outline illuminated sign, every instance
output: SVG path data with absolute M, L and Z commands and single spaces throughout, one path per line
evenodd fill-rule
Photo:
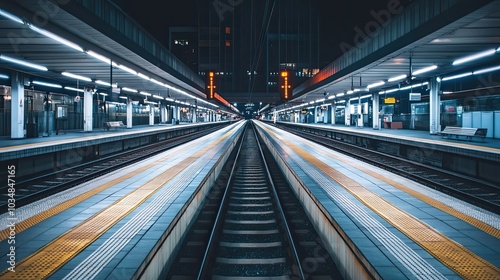
M 207 99 L 214 99 L 215 97 L 215 87 L 216 89 L 214 78 L 215 75 L 213 71 L 208 71 L 207 74 L 207 80 L 206 85 L 207 83 L 206 93 Z
M 394 97 L 388 97 L 384 99 L 384 103 L 387 104 L 395 104 L 396 102 L 396 98 Z
M 293 89 L 292 88 L 292 80 L 290 77 L 288 70 L 280 70 L 280 78 L 279 76 L 280 82 L 280 93 L 281 99 L 285 100 L 289 100 L 291 98 Z

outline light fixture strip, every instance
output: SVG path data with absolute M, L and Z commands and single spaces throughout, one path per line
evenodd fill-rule
M 147 92 L 141 91 L 138 93 L 145 96 L 151 96 L 151 94 Z
M 130 92 L 137 93 L 138 91 L 134 89 L 126 87 L 123 87 L 122 90 Z
M 477 53 L 473 55 L 467 56 L 460 59 L 455 60 L 452 64 L 453 65 L 457 65 L 475 60 L 491 55 L 495 54 L 496 50 L 495 49 L 492 49 Z
M 407 75 L 405 74 L 397 76 L 396 76 L 388 79 L 388 82 L 392 82 L 400 80 L 407 78 Z
M 44 66 L 43 66 L 29 62 L 22 60 L 16 59 L 2 54 L 1 56 L 0 54 L 0 59 L 4 60 L 17 64 L 25 66 L 39 70 L 44 71 L 48 71 L 48 69 Z
M 369 89 L 375 87 L 381 86 L 385 84 L 385 82 L 383 81 L 379 81 L 381 82 L 378 82 L 371 84 L 366 87 Z
M 0 10 L 0 15 L 18 23 L 23 24 L 24 24 L 23 20 L 16 16 L 11 14 L 12 13 L 8 13 L 8 12 L 1 9 Z
M 73 78 L 79 80 L 90 82 L 93 81 L 90 78 L 83 76 L 67 72 L 62 72 L 61 74 L 65 76 Z
M 137 75 L 142 78 L 149 81 L 151 79 L 149 77 L 141 73 L 138 73 Z
M 46 36 L 56 41 L 65 45 L 81 52 L 84 52 L 84 50 L 78 45 L 74 43 L 55 34 L 43 29 L 37 27 L 33 25 L 29 24 L 29 28 L 36 32 Z
M 107 82 L 100 80 L 96 80 L 95 83 L 102 85 L 111 87 L 111 84 Z
M 84 90 L 83 89 L 73 88 L 75 87 L 70 87 L 66 86 L 65 88 L 64 86 L 64 89 L 71 90 L 79 92 L 84 92 Z
M 38 81 L 33 81 L 33 85 L 34 84 L 50 87 L 58 88 L 62 88 L 62 86 L 57 84 L 50 83 Z
M 123 70 L 132 74 L 137 75 L 138 73 L 130 68 L 123 65 L 117 64 L 113 64 L 117 67 Z
M 412 74 L 414 75 L 418 75 L 423 73 L 431 71 L 437 68 L 439 66 L 435 65 L 431 65 L 433 66 L 426 67 L 413 72 Z
M 496 67 L 492 67 L 484 69 L 478 70 L 473 72 L 474 75 L 477 75 L 489 72 L 500 70 L 500 66 L 494 66 Z
M 108 58 L 93 51 L 90 50 L 86 52 L 86 53 L 95 58 L 104 62 L 108 64 L 110 64 L 112 63 L 111 59 Z
M 464 73 L 452 76 L 447 77 L 443 77 L 442 80 L 443 81 L 451 80 L 460 78 L 472 75 L 472 72 L 467 72 L 465 73 Z
M 9 76 L 8 75 L 0 74 L 0 79 L 9 79 Z

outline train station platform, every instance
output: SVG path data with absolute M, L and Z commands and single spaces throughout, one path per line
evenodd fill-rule
M 203 125 L 208 123 L 182 123 L 174 125 L 170 124 L 141 125 L 137 125 L 130 128 L 112 128 L 108 129 L 102 128 L 97 128 L 89 132 L 81 130 L 70 130 L 62 131 L 57 134 L 52 132 L 49 136 L 42 136 L 31 138 L 12 139 L 7 136 L 0 137 L 0 153 L 3 153 L 21 149 L 27 149 L 43 145 L 55 145 L 63 143 L 69 143 L 73 141 L 80 141 L 80 142 L 89 140 L 113 137 L 119 135 L 130 135 L 142 133 L 159 131 L 167 129 L 178 128 L 195 125 Z
M 459 139 L 443 137 L 442 135 L 435 135 L 431 134 L 427 131 L 404 129 L 391 129 L 383 128 L 376 130 L 370 127 L 361 127 L 340 125 L 316 124 L 308 124 L 312 126 L 327 127 L 345 131 L 349 131 L 374 135 L 387 136 L 394 138 L 406 137 L 411 138 L 423 139 L 426 141 L 430 140 L 448 143 L 455 145 L 456 144 L 460 146 L 462 145 L 472 147 L 474 146 L 487 148 L 484 150 L 489 150 L 493 151 L 498 150 L 500 153 L 500 139 L 492 138 L 472 138 L 472 140 L 468 140 L 463 137 L 459 137 Z
M 255 121 L 261 134 L 296 193 L 321 236 L 324 244 L 330 244 L 330 253 L 346 279 L 496 279 L 500 276 L 500 216 L 385 170 L 354 159 L 264 122 Z M 402 137 L 391 132 L 374 132 L 383 136 Z M 355 131 L 356 128 L 337 128 Z M 356 129 L 362 131 L 369 129 Z
M 320 136 L 389 155 L 430 166 L 441 168 L 447 171 L 458 173 L 494 184 L 500 184 L 500 178 L 497 174 L 500 163 L 500 139 L 474 137 L 471 141 L 467 140 L 444 137 L 443 135 L 432 135 L 426 131 L 399 129 L 385 129 L 375 130 L 371 128 L 325 124 L 312 124 L 264 121 L 267 123 L 282 128 L 291 130 L 303 135 Z
M 160 275 L 182 236 L 217 176 L 218 172 L 234 147 L 241 132 L 244 122 L 236 122 L 209 134 L 146 159 L 59 193 L 5 213 L 1 215 L 0 251 L 8 253 L 0 255 L 0 279 L 131 279 L 135 277 L 145 279 L 160 279 Z M 98 136 L 107 135 L 101 132 Z
M 198 133 L 208 129 L 215 129 L 230 125 L 230 120 L 221 122 L 183 123 L 175 125 L 136 126 L 130 129 L 124 128 L 119 128 L 107 130 L 98 129 L 91 132 L 69 131 L 48 137 L 43 137 L 20 139 L 0 139 L 0 164 L 7 166 L 16 165 L 16 175 L 18 180 L 42 176 L 100 159 L 119 153 L 141 148 L 149 145 L 158 144 L 179 137 L 186 137 L 191 134 Z M 6 170 L 0 170 L 0 174 L 5 174 Z
M 175 254 L 176 247 L 202 204 L 221 167 L 235 145 L 243 127 L 244 121 L 231 124 L 210 134 L 59 193 L 14 210 L 14 219 L 9 212 L 0 215 L 0 251 L 9 253 L 0 256 L 0 279 L 159 279 L 165 273 L 164 269 Z M 500 274 L 500 216 L 424 186 L 409 179 L 349 157 L 263 122 L 255 121 L 257 127 L 321 236 L 324 244 L 329 244 L 329 252 L 346 279 L 496 279 Z

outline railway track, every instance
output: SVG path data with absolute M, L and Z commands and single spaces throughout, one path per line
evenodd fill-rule
M 342 279 L 332 259 L 323 246 L 321 240 L 293 192 L 287 184 L 286 180 L 273 159 L 262 150 L 252 124 L 249 123 L 238 151 L 226 165 L 226 170 L 216 183 L 196 221 L 188 232 L 179 250 L 175 260 L 169 268 L 165 279 L 237 279 L 241 277 L 250 277 L 254 279 L 312 279 L 317 276 L 323 279 Z
M 59 170 L 50 174 L 45 175 L 16 182 L 16 206 L 20 207 L 40 199 L 51 195 L 106 174 L 113 171 L 164 151 L 208 134 L 220 128 L 211 128 L 205 130 L 182 136 L 171 138 L 161 142 L 105 157 L 65 169 Z M 7 212 L 7 200 L 0 201 L 0 214 Z M 8 193 L 5 187 L 1 187 L 0 193 Z
M 280 126 L 280 128 L 289 132 L 323 145 L 332 149 L 338 152 L 343 153 L 413 180 L 432 188 L 453 196 L 482 208 L 500 215 L 500 191 L 499 187 L 480 180 L 427 165 L 422 164 L 399 157 L 386 154 L 337 140 L 321 135 L 295 130 Z

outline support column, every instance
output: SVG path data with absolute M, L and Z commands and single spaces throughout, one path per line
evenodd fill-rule
M 84 111 L 84 122 L 83 126 L 85 132 L 92 132 L 93 128 L 93 95 L 92 90 L 87 90 L 87 88 L 85 88 L 84 93 L 83 103 Z
M 345 105 L 345 124 L 346 126 L 350 126 L 350 116 L 351 118 L 350 109 L 350 100 L 346 100 Z
M 429 103 L 430 109 L 430 134 L 436 134 L 440 133 L 441 129 L 440 120 L 440 82 L 437 81 L 436 78 L 431 78 L 430 83 L 429 81 L 430 91 L 429 95 L 430 105 Z
M 372 95 L 372 116 L 373 124 L 372 126 L 374 130 L 379 130 L 381 125 L 380 112 L 380 110 L 379 105 L 380 107 L 379 100 L 380 102 L 379 94 L 378 92 L 374 92 Z
M 324 124 L 328 124 L 328 106 L 325 105 L 325 108 L 327 108 L 327 110 L 321 110 L 321 111 L 323 115 L 323 122 Z
M 166 106 L 164 104 L 160 104 L 160 123 L 165 123 L 167 121 L 166 112 Z
M 126 115 L 126 122 L 127 128 L 132 128 L 133 124 L 132 111 L 133 105 L 130 99 L 127 100 Z
M 172 107 L 173 113 L 173 120 L 172 118 L 173 123 L 174 125 L 176 121 L 179 121 L 179 108 L 178 106 L 174 106 Z
M 331 124 L 334 125 L 335 125 L 335 117 L 336 109 L 336 105 L 337 104 L 333 103 L 331 105 Z
M 12 97 L 11 102 L 11 139 L 17 139 L 24 138 L 24 106 L 25 108 L 24 99 L 24 79 L 21 73 L 17 72 L 12 72 L 11 77 L 11 85 L 12 83 L 11 92 Z
M 148 105 L 149 109 L 149 125 L 152 126 L 154 125 L 154 105 L 150 104 Z
M 315 125 L 318 121 L 318 108 L 316 105 L 314 108 L 314 123 Z
M 277 119 L 277 113 L 275 110 L 273 114 L 274 115 L 273 119 L 274 119 L 273 123 L 276 123 Z
M 362 105 L 360 98 L 358 101 L 357 109 L 356 122 L 356 126 L 359 127 L 364 127 L 363 116 L 362 112 L 363 112 L 362 108 L 363 104 Z

